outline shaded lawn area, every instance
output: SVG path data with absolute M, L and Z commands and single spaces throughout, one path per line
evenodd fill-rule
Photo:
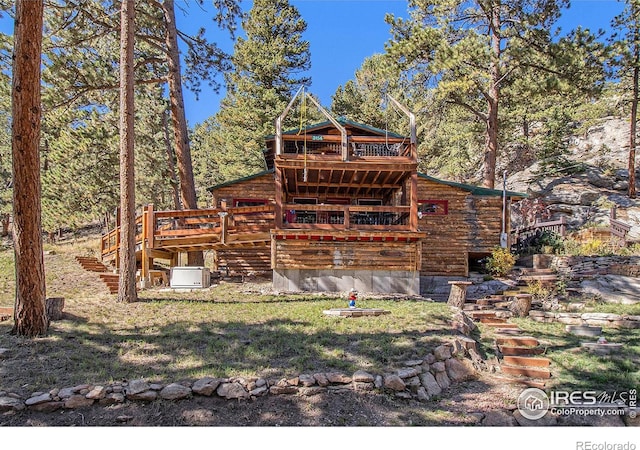
M 400 367 L 402 361 L 421 357 L 451 335 L 449 322 L 451 313 L 447 305 L 419 300 L 362 299 L 359 306 L 391 310 L 391 315 L 353 318 L 328 317 L 321 313 L 326 309 L 344 307 L 345 299 L 325 296 L 284 296 L 264 295 L 241 284 L 223 284 L 211 289 L 193 293 L 164 292 L 153 290 L 141 292 L 139 302 L 128 304 L 117 303 L 114 295 L 76 295 L 66 300 L 64 320 L 52 322 L 48 337 L 29 340 L 9 335 L 13 321 L 0 323 L 0 347 L 10 349 L 9 356 L 0 364 L 1 390 L 23 393 L 88 383 L 95 384 L 138 378 L 161 382 L 192 380 L 201 377 L 258 376 L 276 378 L 323 371 L 341 371 L 349 374 L 361 369 L 381 373 Z

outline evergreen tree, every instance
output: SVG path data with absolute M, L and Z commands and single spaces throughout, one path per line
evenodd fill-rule
M 39 150 L 41 117 L 42 110 L 40 88 L 42 34 L 43 24 L 43 0 L 18 0 L 16 7 L 12 83 L 12 132 L 13 188 L 13 203 L 14 225 L 13 236 L 15 260 L 16 291 L 13 334 L 29 337 L 41 336 L 47 333 L 49 323 L 45 309 L 46 290 L 41 227 L 41 210 L 40 197 L 41 192 Z
M 302 38 L 307 26 L 295 7 L 289 4 L 289 0 L 256 0 L 241 24 L 247 38 L 238 38 L 232 59 L 234 70 L 226 74 L 227 94 L 221 103 L 221 109 L 215 116 L 196 128 L 195 133 L 198 147 L 196 151 L 199 164 L 212 170 L 205 178 L 200 171 L 199 179 L 208 184 L 243 176 L 265 169 L 262 155 L 263 137 L 274 133 L 274 120 L 280 115 L 299 86 L 310 84 L 310 79 L 303 74 L 310 66 L 309 43 Z
M 493 188 L 495 181 L 496 160 L 499 148 L 500 122 L 499 108 L 503 101 L 506 87 L 525 72 L 557 76 L 579 75 L 561 68 L 575 69 L 581 64 L 560 46 L 554 45 L 550 29 L 559 17 L 561 8 L 568 5 L 568 0 L 470 0 L 411 0 L 410 18 L 406 20 L 388 15 L 387 20 L 392 26 L 392 39 L 387 46 L 387 52 L 396 60 L 415 86 L 420 87 L 423 92 L 434 88 L 433 99 L 445 105 L 454 105 L 467 111 L 484 126 L 485 137 L 482 180 L 484 186 Z M 579 43 L 580 39 L 568 40 L 563 48 Z M 591 58 L 587 58 L 586 63 L 591 63 Z
M 614 19 L 612 25 L 618 32 L 613 37 L 615 49 L 615 56 L 612 62 L 617 67 L 620 78 L 625 81 L 624 86 L 630 106 L 630 128 L 628 170 L 629 178 L 628 195 L 631 199 L 636 197 L 636 174 L 635 164 L 637 144 L 637 117 L 640 86 L 640 0 L 625 0 L 625 10 Z

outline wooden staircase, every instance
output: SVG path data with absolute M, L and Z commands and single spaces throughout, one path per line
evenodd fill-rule
M 85 270 L 98 273 L 101 280 L 105 283 L 111 294 L 118 294 L 119 275 L 110 272 L 108 268 L 100 261 L 94 257 L 86 257 L 76 256 L 77 261 Z
M 468 300 L 463 309 L 470 318 L 486 327 L 490 328 L 496 333 L 495 346 L 501 372 L 507 382 L 521 384 L 531 387 L 545 388 L 546 380 L 552 377 L 550 369 L 551 361 L 543 356 L 545 349 L 535 337 L 527 336 L 522 336 L 522 331 L 517 324 L 510 322 L 509 297 L 516 294 L 515 292 L 492 295 L 482 299 Z

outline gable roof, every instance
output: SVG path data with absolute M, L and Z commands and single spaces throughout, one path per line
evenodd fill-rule
M 368 133 L 374 134 L 382 136 L 387 135 L 387 136 L 401 139 L 407 137 L 400 134 L 368 125 L 356 122 L 341 116 L 335 119 L 336 121 L 345 127 L 359 129 Z M 283 131 L 282 135 L 295 135 L 303 133 L 309 133 L 326 128 L 335 128 L 333 124 L 328 120 L 310 125 L 302 129 L 294 129 Z M 275 135 L 269 135 L 264 139 L 270 140 L 275 138 Z
M 206 188 L 207 191 L 211 192 L 216 189 L 232 185 L 237 183 L 251 180 L 271 173 L 275 173 L 275 169 L 271 169 L 265 170 L 251 175 L 232 180 L 227 181 L 210 187 Z
M 437 183 L 459 188 L 467 191 L 474 195 L 481 196 L 503 196 L 503 190 L 499 189 L 494 189 L 467 184 L 444 180 L 433 177 L 422 173 L 418 173 L 418 177 Z M 506 191 L 506 195 L 509 197 L 516 197 L 525 198 L 529 196 L 526 194 L 513 191 Z

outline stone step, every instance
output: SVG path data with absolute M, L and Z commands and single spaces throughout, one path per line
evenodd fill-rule
M 494 310 L 481 310 L 473 311 L 474 310 L 467 312 L 467 315 L 471 318 L 477 320 L 479 320 L 483 318 L 496 318 L 496 311 Z
M 519 272 L 523 275 L 554 275 L 557 273 L 553 270 L 555 269 L 545 268 L 533 268 L 527 267 L 529 268 L 521 268 Z
M 504 356 L 503 360 L 505 364 L 516 366 L 529 367 L 550 367 L 551 361 L 547 358 L 536 357 L 514 356 Z
M 525 347 L 511 346 L 505 345 L 503 346 L 499 346 L 499 349 L 503 356 L 528 356 L 539 355 L 544 353 L 545 349 L 541 347 Z
M 512 336 L 516 335 L 520 335 L 524 332 L 520 329 L 516 328 L 496 328 L 495 331 L 497 334 L 502 335 Z
M 500 337 L 496 338 L 496 343 L 499 345 L 504 345 L 520 347 L 536 347 L 539 345 L 539 341 L 535 338 L 527 336 L 521 336 L 517 337 Z
M 486 324 L 503 324 L 507 323 L 507 319 L 505 319 L 494 317 L 481 317 L 479 322 Z M 495 312 L 494 315 L 495 317 Z
M 547 379 L 551 378 L 551 373 L 548 369 L 540 368 L 523 367 L 507 365 L 508 364 L 502 364 L 500 367 L 502 373 L 510 375 L 522 376 L 532 378 L 543 379 Z
M 517 324 L 509 323 L 483 323 L 483 325 L 493 328 L 510 329 L 519 329 L 519 327 Z

